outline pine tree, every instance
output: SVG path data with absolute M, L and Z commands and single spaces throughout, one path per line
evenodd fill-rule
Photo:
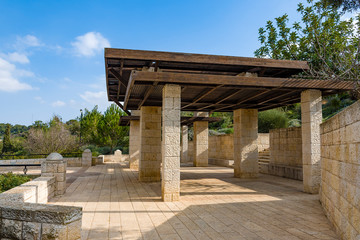
M 10 134 L 11 126 L 10 124 L 7 124 L 4 137 L 3 138 L 3 144 L 2 153 L 9 152 L 12 150 L 12 146 L 10 138 Z

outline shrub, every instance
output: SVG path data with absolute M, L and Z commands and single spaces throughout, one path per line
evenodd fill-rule
M 270 110 L 264 111 L 259 113 L 258 116 L 258 132 L 261 133 L 268 133 L 270 129 L 284 128 L 288 128 L 289 120 L 284 111 L 280 109 L 272 109 Z
M 2 174 L 0 176 L 0 193 L 8 190 L 15 187 L 20 185 L 31 180 L 30 176 L 16 175 L 11 172 L 8 173 Z

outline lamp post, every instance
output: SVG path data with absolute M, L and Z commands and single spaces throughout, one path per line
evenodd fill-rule
M 81 112 L 80 119 L 80 145 L 81 143 L 82 129 L 82 125 L 83 111 L 84 110 L 80 109 L 80 114 Z

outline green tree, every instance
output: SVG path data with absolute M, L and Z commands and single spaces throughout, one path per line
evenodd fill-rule
M 301 16 L 301 22 L 295 22 L 292 26 L 288 26 L 289 19 L 287 14 L 275 19 L 275 22 L 268 21 L 265 28 L 259 28 L 259 40 L 262 46 L 255 51 L 255 56 L 265 58 L 296 60 L 309 61 L 310 71 L 306 72 L 307 77 L 333 79 L 337 80 L 354 79 L 359 79 L 360 71 L 360 39 L 360 21 L 354 21 L 360 19 L 360 14 L 357 15 L 356 19 L 341 20 L 342 13 L 332 7 L 324 5 L 321 1 L 307 0 L 308 6 L 300 3 L 297 10 Z
M 322 3 L 326 6 L 328 5 L 333 7 L 339 9 L 341 8 L 343 12 L 348 11 L 355 11 L 359 9 L 360 9 L 360 1 L 358 0 L 322 0 Z
M 99 138 L 98 140 L 98 144 L 104 146 L 109 146 L 111 153 L 115 147 L 119 146 L 127 148 L 128 146 L 128 141 L 129 127 L 119 126 L 119 121 L 121 116 L 125 116 L 127 114 L 121 110 L 117 105 L 113 104 L 108 107 L 101 119 L 98 123 L 98 127 L 97 129 Z
M 285 128 L 287 128 L 289 124 L 289 120 L 284 111 L 280 108 L 281 109 L 272 109 L 265 111 L 259 112 L 258 117 L 258 132 L 261 133 L 268 133 L 270 129 Z
M 94 144 L 98 144 L 100 141 L 100 137 L 98 131 L 98 127 L 97 127 L 102 117 L 102 113 L 98 110 L 98 106 L 96 106 L 90 111 L 87 109 L 84 110 L 84 114 L 80 124 L 81 124 L 81 131 L 82 141 L 83 143 Z
M 12 150 L 11 137 L 10 139 L 11 135 L 10 137 L 11 125 L 9 124 L 7 124 L 4 137 L 3 138 L 3 142 L 2 153 L 11 152 Z

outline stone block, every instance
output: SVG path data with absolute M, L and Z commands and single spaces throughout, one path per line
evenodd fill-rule
M 42 239 L 44 240 L 63 239 L 67 239 L 67 229 L 66 225 L 61 225 L 44 223 L 42 225 Z
M 21 221 L 6 219 L 2 218 L 1 221 L 1 232 L 2 238 L 17 239 L 22 239 L 22 230 L 23 222 Z
M 41 223 L 33 222 L 23 222 L 22 237 L 22 239 L 40 239 L 41 233 Z

